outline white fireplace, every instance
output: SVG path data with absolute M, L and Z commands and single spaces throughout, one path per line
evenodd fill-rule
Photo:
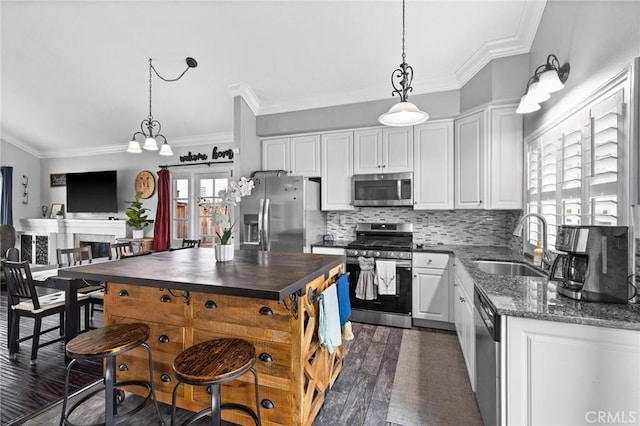
M 120 220 L 74 219 L 20 219 L 18 233 L 27 237 L 24 241 L 29 241 L 33 245 L 29 260 L 33 263 L 45 263 L 46 259 L 42 255 L 37 259 L 36 253 L 48 252 L 48 264 L 56 264 L 56 249 L 63 248 L 79 247 L 83 245 L 95 246 L 104 253 L 104 248 L 117 239 L 126 237 L 126 221 Z M 29 243 L 22 250 L 29 250 Z M 44 247 L 36 247 L 37 243 Z

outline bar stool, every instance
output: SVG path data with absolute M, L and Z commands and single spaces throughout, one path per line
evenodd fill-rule
M 221 409 L 228 409 L 241 411 L 249 415 L 257 425 L 261 425 L 258 380 L 257 374 L 253 366 L 256 360 L 255 347 L 249 342 L 239 339 L 226 338 L 207 341 L 195 345 L 185 350 L 176 357 L 173 364 L 173 368 L 177 381 L 172 394 L 172 410 L 171 425 L 174 425 L 176 406 L 176 391 L 181 383 L 197 386 L 209 386 L 211 391 L 211 406 L 190 417 L 184 424 L 187 425 L 211 413 L 211 425 L 219 426 L 221 422 Z M 244 405 L 232 403 L 220 404 L 220 384 L 234 380 L 247 372 L 251 371 L 254 376 L 255 386 L 256 412 Z
M 150 333 L 149 327 L 141 323 L 133 323 L 107 326 L 89 331 L 78 336 L 67 343 L 66 348 L 67 356 L 72 359 L 66 369 L 65 388 L 60 425 L 76 426 L 67 419 L 75 409 L 98 392 L 105 391 L 105 425 L 111 425 L 120 424 L 141 410 L 152 399 L 161 424 L 164 425 L 155 396 L 155 388 L 153 383 L 152 356 L 151 349 L 147 343 Z M 69 375 L 72 367 L 78 359 L 89 359 L 92 358 L 105 358 L 104 388 L 95 389 L 75 403 L 67 413 L 66 409 L 68 394 Z M 115 382 L 115 356 L 140 346 L 147 350 L 149 363 L 149 382 L 137 380 L 119 382 Z M 117 414 L 117 404 L 123 401 L 124 392 L 117 388 L 123 386 L 138 386 L 147 389 L 148 393 L 145 399 L 134 408 L 123 414 Z

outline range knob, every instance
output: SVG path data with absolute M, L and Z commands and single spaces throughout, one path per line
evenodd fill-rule
M 377 257 L 381 257 L 381 253 L 379 252 L 375 252 L 374 256 Z

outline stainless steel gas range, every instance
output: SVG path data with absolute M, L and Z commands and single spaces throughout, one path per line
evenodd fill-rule
M 352 310 L 351 317 L 352 321 L 406 328 L 412 328 L 412 317 L 411 313 L 412 299 L 412 279 L 411 268 L 413 233 L 413 225 L 404 223 L 363 223 L 356 226 L 356 240 L 347 246 L 347 269 L 349 276 L 350 299 Z M 374 263 L 378 260 L 391 261 L 395 263 L 395 294 L 378 294 L 370 300 L 365 300 L 356 296 L 356 288 L 362 273 L 371 273 L 360 268 L 363 262 Z

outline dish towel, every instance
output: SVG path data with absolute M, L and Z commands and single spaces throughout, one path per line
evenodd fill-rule
M 349 340 L 353 340 L 354 336 L 352 330 L 351 324 L 348 320 L 351 312 L 351 308 L 349 294 L 349 278 L 348 274 L 343 274 L 336 282 L 338 298 L 340 325 L 343 327 L 342 332 L 342 339 L 347 341 Z
M 336 347 L 342 345 L 337 289 L 337 285 L 330 285 L 322 294 L 319 303 L 320 310 L 319 315 L 319 323 L 318 332 L 320 344 L 327 347 L 329 353 L 333 353 Z
M 378 286 L 378 295 L 396 295 L 396 262 L 392 260 L 388 261 L 377 260 L 376 263 L 376 278 Z
M 367 258 L 360 256 L 358 260 L 360 268 L 360 272 L 355 291 L 355 297 L 362 300 L 373 300 L 377 299 L 377 295 L 374 268 L 374 258 Z

